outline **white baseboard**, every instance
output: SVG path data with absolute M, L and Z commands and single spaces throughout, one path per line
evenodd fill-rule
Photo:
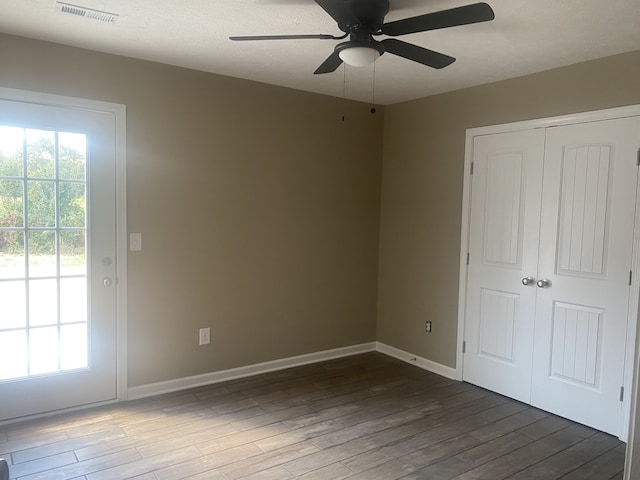
M 210 373 L 176 379 L 128 388 L 126 392 L 127 396 L 126 400 L 133 400 L 231 380 L 318 362 L 369 352 L 376 351 L 417 366 L 426 370 L 454 380 L 456 376 L 456 370 L 379 342 L 372 342 L 292 357 Z M 64 410 L 50 412 L 17 419 L 11 419 L 0 422 L 0 426 L 11 423 L 39 418 L 54 415 L 61 413 L 77 411 L 90 407 L 116 403 L 123 400 L 114 400 L 106 402 L 76 407 Z
M 127 399 L 132 400 L 202 386 L 294 367 L 358 354 L 367 352 L 376 351 L 417 366 L 426 370 L 451 379 L 456 379 L 456 370 L 432 361 L 379 342 L 373 342 L 323 351 L 261 363 L 220 371 L 127 388 Z
M 431 372 L 453 380 L 457 379 L 457 373 L 456 369 L 452 368 L 418 356 L 379 342 L 376 342 L 376 351 L 417 366 Z
M 344 357 L 376 350 L 376 342 L 362 344 L 329 350 L 292 357 L 261 363 L 215 372 L 176 379 L 128 388 L 127 397 L 131 400 L 212 384 L 255 375 L 328 360 Z

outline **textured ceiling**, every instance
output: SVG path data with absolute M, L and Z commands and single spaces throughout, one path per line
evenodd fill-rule
M 341 34 L 332 19 L 312 0 L 68 0 L 74 4 L 119 14 L 119 20 L 109 24 L 57 12 L 54 0 L 0 0 L 0 31 L 105 52 L 133 57 L 308 91 L 381 104 L 390 104 L 625 52 L 640 49 L 640 0 L 486 0 L 495 11 L 496 20 L 489 22 L 407 35 L 400 39 L 458 58 L 456 62 L 443 70 L 435 70 L 390 54 L 383 55 L 375 64 L 361 68 L 341 67 L 334 73 L 321 75 L 312 74 L 339 42 L 331 40 L 299 40 L 248 42 L 232 42 L 227 38 L 232 35 L 309 34 Z M 446 0 L 390 0 L 390 11 L 385 20 L 390 21 L 463 5 L 476 1 Z

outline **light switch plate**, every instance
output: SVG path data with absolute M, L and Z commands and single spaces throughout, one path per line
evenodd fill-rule
M 130 251 L 141 251 L 142 249 L 142 238 L 141 233 L 131 233 L 130 236 Z
M 201 328 L 199 331 L 199 345 L 206 345 L 210 344 L 210 328 Z

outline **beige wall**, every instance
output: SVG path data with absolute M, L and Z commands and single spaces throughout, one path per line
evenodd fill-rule
M 376 340 L 455 368 L 460 225 L 465 128 L 640 103 L 640 51 L 387 107 L 371 116 L 368 105 L 167 66 L 0 34 L 0 85 L 127 104 L 128 204 L 129 231 L 143 233 L 144 252 L 129 254 L 129 384 L 134 386 Z M 198 327 L 212 327 L 212 346 L 199 348 L 196 344 Z M 433 334 L 424 333 L 424 321 L 433 320 Z
M 0 34 L 0 86 L 45 92 L 127 104 L 127 208 L 129 232 L 142 232 L 144 250 L 128 255 L 128 374 L 130 387 L 375 340 L 380 183 L 384 108 L 372 116 L 368 105 L 146 62 Z M 197 347 L 198 327 L 211 327 L 212 345 Z
M 640 104 L 640 51 L 584 63 L 514 79 L 435 96 L 387 107 L 385 113 L 379 273 L 378 326 L 377 337 L 379 341 L 450 367 L 456 367 L 456 349 L 459 255 L 465 132 L 468 128 L 634 104 Z M 424 322 L 433 321 L 433 333 L 424 333 Z

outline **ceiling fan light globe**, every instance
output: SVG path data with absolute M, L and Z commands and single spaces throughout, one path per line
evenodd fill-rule
M 354 67 L 360 67 L 365 66 L 374 62 L 380 57 L 380 53 L 377 49 L 369 47 L 351 47 L 340 50 L 339 55 L 343 62 Z

